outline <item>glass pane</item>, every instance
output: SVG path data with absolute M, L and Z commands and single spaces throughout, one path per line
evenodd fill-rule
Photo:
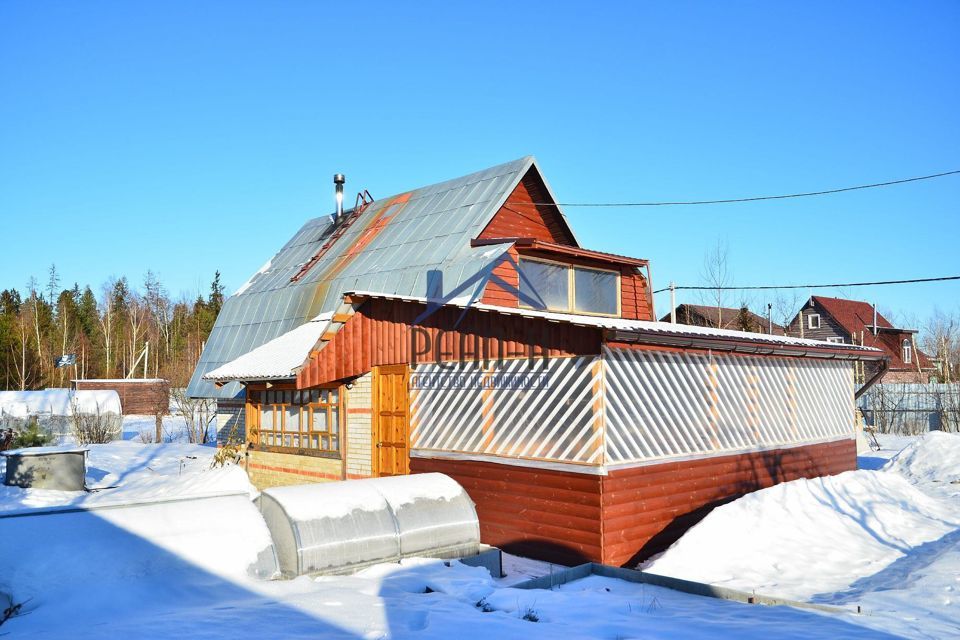
M 298 391 L 293 391 L 292 394 L 292 403 L 295 404 L 300 404 L 300 392 Z
M 276 402 L 275 393 L 274 391 L 267 391 L 266 393 L 265 391 L 266 402 L 270 404 L 274 404 Z
M 292 395 L 293 395 L 291 391 L 283 391 L 284 403 L 289 405 L 292 401 Z
M 325 389 L 320 391 L 321 395 L 320 397 L 320 401 L 325 403 L 329 401 L 329 390 Z
M 274 446 L 275 442 L 275 437 L 273 433 L 270 433 L 266 434 L 266 441 L 268 446 Z
M 337 437 L 333 436 L 331 438 L 331 450 L 338 451 L 339 451 L 339 440 Z
M 312 431 L 327 431 L 328 428 L 327 423 L 327 409 L 324 407 L 315 407 L 312 409 L 313 417 L 313 422 Z
M 336 388 L 331 390 L 330 391 L 330 403 L 334 403 L 338 402 L 338 389 Z
M 268 430 L 274 429 L 274 406 L 267 404 L 262 406 L 261 428 Z
M 520 270 L 520 305 L 541 309 L 569 310 L 568 286 L 568 268 L 564 266 L 528 260 L 521 260 L 519 264 Z
M 287 406 L 285 429 L 283 430 L 292 432 L 299 431 L 300 427 L 300 409 L 297 405 Z
M 300 424 L 299 431 L 305 433 L 309 431 L 309 421 L 308 410 L 305 406 L 300 409 Z
M 330 444 L 329 438 L 326 436 L 322 436 L 321 439 L 321 449 L 325 450 L 329 450 L 330 448 L 329 444 Z
M 283 446 L 290 447 L 291 445 L 291 437 L 288 433 L 283 436 Z
M 311 395 L 310 402 L 315 403 L 319 402 L 320 396 L 320 391 L 315 389 L 310 392 Z
M 617 315 L 617 287 L 618 279 L 615 273 L 583 268 L 574 268 L 574 274 L 575 310 L 582 312 Z
M 314 449 L 319 449 L 320 440 L 318 435 L 312 435 L 311 438 L 310 443 L 310 447 Z
M 292 437 L 292 446 L 298 448 L 300 447 L 300 439 L 299 435 L 295 435 L 293 436 Z
M 331 422 L 329 431 L 333 434 L 339 433 L 339 411 L 337 407 L 333 407 L 331 410 Z

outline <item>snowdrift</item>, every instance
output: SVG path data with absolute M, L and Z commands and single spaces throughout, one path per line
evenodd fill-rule
M 264 521 L 246 493 L 51 512 L 1 516 L 0 521 L 3 543 L 0 547 L 0 592 L 11 594 L 15 602 L 28 602 L 27 610 L 52 606 L 75 609 L 94 602 L 98 608 L 122 610 L 146 600 L 176 602 L 183 592 L 215 591 L 251 577 L 270 578 L 277 574 L 276 557 Z
M 746 496 L 714 510 L 658 558 L 651 559 L 643 568 L 655 573 L 801 600 L 846 588 L 858 578 L 877 573 L 916 546 L 939 538 L 960 526 L 960 517 L 950 503 L 924 493 L 899 474 L 860 470 L 829 477 L 788 482 Z
M 896 472 L 915 482 L 960 483 L 960 435 L 934 431 L 914 441 L 889 461 L 884 467 L 884 471 Z

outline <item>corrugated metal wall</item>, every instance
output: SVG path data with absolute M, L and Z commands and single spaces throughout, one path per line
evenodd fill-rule
M 601 360 L 596 357 L 551 358 L 544 367 L 543 360 L 537 360 L 532 370 L 527 359 L 508 361 L 500 368 L 484 370 L 472 363 L 454 368 L 433 364 L 419 365 L 411 374 L 411 449 L 422 451 L 438 451 L 593 464 L 602 464 Z M 510 388 L 514 382 L 546 380 L 546 388 Z
M 690 455 L 748 450 L 766 447 L 826 441 L 852 435 L 854 420 L 852 365 L 848 362 L 818 359 L 782 358 L 700 354 L 632 349 L 604 348 L 604 364 L 606 464 L 615 464 Z

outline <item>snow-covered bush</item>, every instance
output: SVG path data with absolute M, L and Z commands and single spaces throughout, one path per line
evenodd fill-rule
M 83 407 L 74 399 L 71 403 L 71 414 L 72 432 L 77 443 L 82 445 L 91 444 L 101 444 L 110 442 L 115 438 L 117 431 L 116 419 L 113 414 L 109 414 L 101 410 L 99 403 L 92 407 Z

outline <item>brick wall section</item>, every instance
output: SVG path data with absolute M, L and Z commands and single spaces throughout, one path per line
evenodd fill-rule
M 529 557 L 569 565 L 590 561 L 622 566 L 632 566 L 667 547 L 715 507 L 750 492 L 790 480 L 836 474 L 856 468 L 856 443 L 850 439 L 785 449 L 701 458 L 611 471 L 607 476 L 539 469 L 488 462 L 411 458 L 411 472 L 442 472 L 459 481 L 476 504 L 483 542 Z
M 247 469 L 251 482 L 259 489 L 279 486 L 294 485 L 340 480 L 342 472 L 342 464 L 339 459 L 251 450 L 247 459 Z
M 154 415 L 158 407 L 162 408 L 165 412 L 169 406 L 170 386 L 169 381 L 162 379 L 125 379 L 121 380 L 99 379 L 71 380 L 72 388 L 79 390 L 115 390 L 120 398 L 121 408 L 124 414 Z
M 368 373 L 354 380 L 352 388 L 347 391 L 346 413 L 347 469 L 348 478 L 362 478 L 369 477 L 373 474 L 372 463 L 372 374 Z
M 218 400 L 217 404 L 216 441 L 219 447 L 226 444 L 231 438 L 237 442 L 246 442 L 246 419 L 245 405 L 241 402 Z

